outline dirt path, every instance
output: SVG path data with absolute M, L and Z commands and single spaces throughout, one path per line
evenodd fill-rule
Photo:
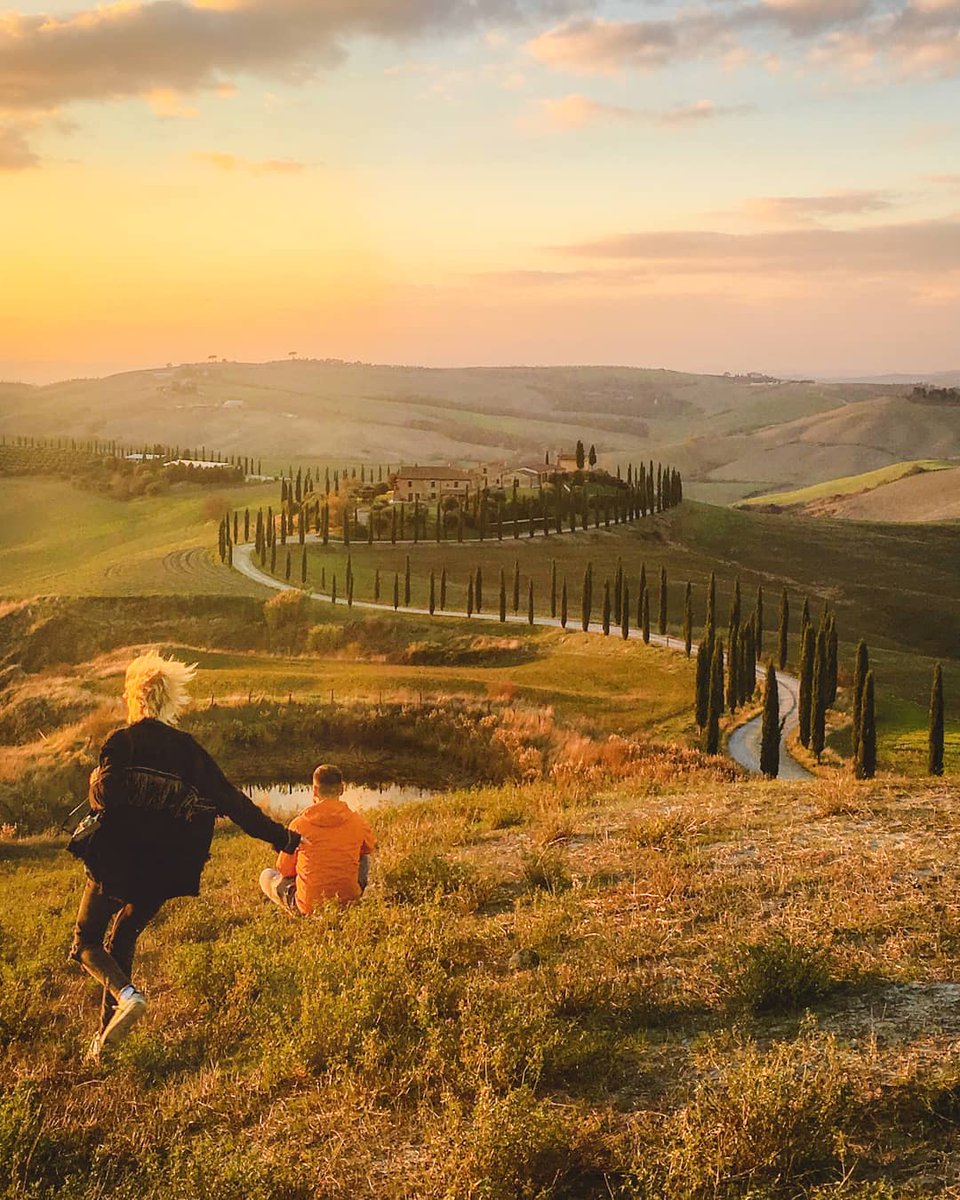
M 778 674 L 781 719 L 784 723 L 780 751 L 780 778 L 787 780 L 811 779 L 811 774 L 791 757 L 785 742 L 797 726 L 799 682 L 792 676 Z M 759 773 L 761 718 L 757 717 L 734 730 L 729 739 L 728 754 L 740 765 L 752 772 Z M 254 582 L 275 590 L 291 590 L 290 585 L 273 577 L 254 564 L 254 546 L 250 543 L 233 546 L 233 567 Z M 429 609 L 415 606 L 394 608 L 392 604 L 353 600 L 352 608 L 356 609 L 430 616 Z M 680 651 L 684 649 L 684 642 L 678 638 L 651 633 L 650 640 L 653 644 Z M 558 628 L 562 625 L 558 618 L 535 617 L 534 625 Z M 505 624 L 530 624 L 526 615 L 507 613 Z M 471 620 L 500 623 L 498 614 L 474 614 Z M 466 620 L 464 613 L 438 610 L 433 614 L 434 618 L 453 617 Z M 311 599 L 330 602 L 330 594 L 310 591 Z M 588 632 L 602 633 L 600 622 L 591 622 Z M 315 543 L 319 540 L 316 534 L 306 536 L 306 541 Z M 629 638 L 639 638 L 639 632 L 631 628 Z

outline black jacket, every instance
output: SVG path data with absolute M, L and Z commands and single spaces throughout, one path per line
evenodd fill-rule
M 112 896 L 127 901 L 162 900 L 181 895 L 198 895 L 201 872 L 209 854 L 216 817 L 226 816 L 252 836 L 271 844 L 277 852 L 289 847 L 290 831 L 264 814 L 251 800 L 228 781 L 210 755 L 188 734 L 155 719 L 145 719 L 111 733 L 101 749 L 98 768 L 90 778 L 90 807 L 102 814 L 93 854 L 86 864 L 90 875 Z

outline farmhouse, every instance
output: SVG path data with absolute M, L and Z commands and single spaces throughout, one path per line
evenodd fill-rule
M 515 464 L 481 465 L 479 472 L 483 487 L 510 489 L 515 485 L 521 488 L 537 488 L 551 473 L 550 469 L 542 466 L 524 463 Z
M 467 497 L 475 483 L 474 476 L 469 472 L 458 468 L 447 466 L 407 467 L 402 465 L 397 471 L 394 482 L 394 501 L 410 503 L 416 501 L 425 502 L 434 501 L 446 495 Z

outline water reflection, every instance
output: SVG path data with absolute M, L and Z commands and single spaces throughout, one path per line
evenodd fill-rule
M 255 784 L 244 785 L 244 790 L 256 804 L 275 820 L 287 822 L 300 813 L 313 802 L 312 791 L 310 784 Z M 430 799 L 435 793 L 430 790 L 408 785 L 390 784 L 375 786 L 347 783 L 342 798 L 352 809 L 357 810 L 380 807 L 390 807 Z

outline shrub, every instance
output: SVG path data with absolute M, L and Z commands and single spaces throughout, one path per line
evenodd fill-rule
M 344 632 L 342 626 L 334 624 L 317 624 L 310 628 L 307 635 L 307 648 L 311 653 L 321 654 L 332 653 L 342 648 L 344 641 Z
M 398 903 L 420 903 L 458 891 L 473 875 L 466 867 L 429 851 L 417 851 L 398 860 L 383 870 L 381 877 L 382 890 L 386 898 Z
M 572 887 L 572 881 L 567 868 L 565 854 L 548 846 L 540 850 L 526 852 L 521 859 L 521 867 L 524 879 L 530 888 L 547 890 L 552 895 Z
M 791 1011 L 816 1002 L 828 994 L 834 986 L 828 957 L 822 949 L 803 945 L 778 932 L 763 940 L 744 946 L 737 956 L 729 979 L 734 999 L 755 1013 Z
M 808 1025 L 794 1042 L 777 1044 L 765 1052 L 752 1042 L 722 1035 L 708 1042 L 698 1057 L 702 1075 L 689 1102 L 666 1119 L 661 1160 L 651 1170 L 650 1159 L 640 1164 L 638 1172 L 652 1193 L 667 1200 L 764 1194 L 761 1189 L 790 1185 L 794 1195 L 800 1182 L 842 1167 L 845 1125 L 849 1119 L 851 1090 L 833 1038 L 820 1036 Z
M 309 610 L 309 602 L 305 592 L 293 588 L 279 592 L 264 602 L 263 611 L 271 645 L 276 648 L 289 651 L 299 648 L 303 641 Z

